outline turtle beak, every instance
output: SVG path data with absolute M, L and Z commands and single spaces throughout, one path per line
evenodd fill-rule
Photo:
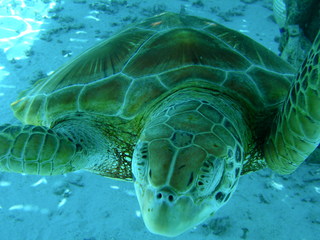
M 153 233 L 169 237 L 173 237 L 181 234 L 187 230 L 195 226 L 205 220 L 212 213 L 212 209 L 202 204 L 200 206 L 196 205 L 191 197 L 187 196 L 179 196 L 168 188 L 163 188 L 160 190 L 149 186 L 144 190 L 137 184 L 135 184 L 136 191 L 142 214 L 146 227 Z

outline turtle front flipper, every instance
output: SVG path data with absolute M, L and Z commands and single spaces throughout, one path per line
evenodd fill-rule
M 292 172 L 313 152 L 320 142 L 320 60 L 320 32 L 319 32 L 312 47 L 306 59 L 298 72 L 296 79 L 283 106 L 273 124 L 269 138 L 264 146 L 265 156 L 268 166 L 273 170 L 281 174 L 288 174 Z
M 24 125 L 26 126 L 13 126 L 8 124 L 0 126 L 0 170 L 3 171 L 42 175 L 56 175 L 74 171 L 85 168 L 90 162 L 90 156 L 93 152 L 89 150 L 93 148 L 94 141 L 85 136 L 85 132 L 83 130 L 79 133 L 76 128 L 70 129 L 61 128 L 55 129 L 56 128 L 51 129 L 46 127 L 40 126 Z

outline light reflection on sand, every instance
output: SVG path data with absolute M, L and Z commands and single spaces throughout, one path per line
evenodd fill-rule
M 28 58 L 28 53 L 31 49 L 32 46 L 38 35 L 42 30 L 41 28 L 47 18 L 49 18 L 49 10 L 54 8 L 57 3 L 53 0 L 51 2 L 45 3 L 39 0 L 32 1 L 16 0 L 2 0 L 0 8 L 0 48 L 5 55 L 8 61 L 17 60 Z M 0 65 L 0 82 L 6 77 L 11 74 L 5 70 L 5 66 Z

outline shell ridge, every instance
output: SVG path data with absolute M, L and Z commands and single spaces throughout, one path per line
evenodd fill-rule
M 127 103 L 127 99 L 128 93 L 132 87 L 133 84 L 135 80 L 130 77 L 131 81 L 130 85 L 127 88 L 122 104 L 118 111 L 117 110 L 116 116 L 122 116 L 120 117 L 124 118 L 123 110 L 125 106 Z

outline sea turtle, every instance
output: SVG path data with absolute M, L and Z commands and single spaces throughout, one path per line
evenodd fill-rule
M 295 78 L 295 69 L 275 54 L 248 37 L 210 20 L 182 14 L 164 13 L 133 25 L 82 54 L 47 78 L 39 81 L 30 89 L 25 92 L 11 105 L 15 115 L 24 124 L 18 127 L 8 124 L 0 127 L 0 169 L 4 171 L 42 175 L 57 175 L 83 169 L 111 178 L 134 181 L 136 192 L 146 226 L 151 232 L 167 236 L 175 236 L 198 224 L 211 216 L 228 201 L 235 190 L 240 176 L 246 173 L 268 167 L 281 174 L 292 173 L 317 146 L 320 140 L 320 79 L 319 75 L 320 35 L 316 39 L 312 49 Z

